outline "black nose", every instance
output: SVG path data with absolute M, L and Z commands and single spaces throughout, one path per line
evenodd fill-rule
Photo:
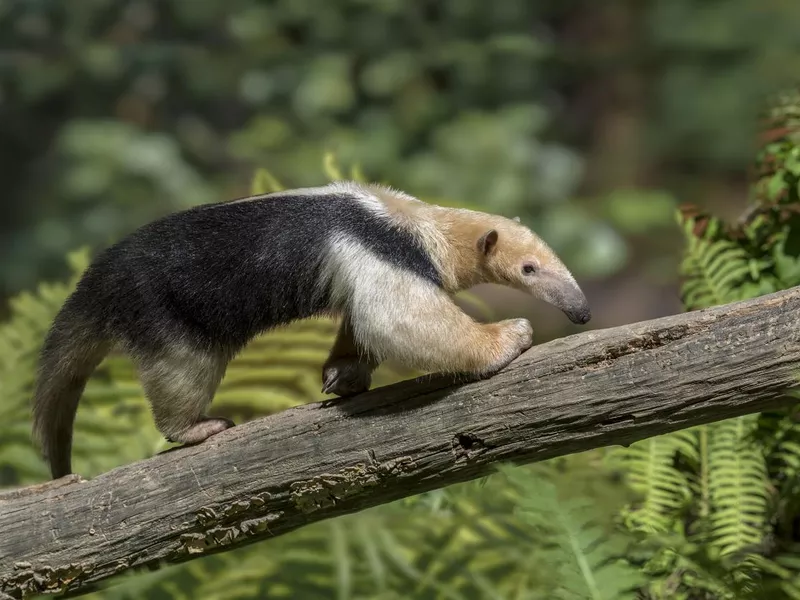
M 587 308 L 580 311 L 569 314 L 569 317 L 572 322 L 578 324 L 584 324 L 588 323 L 591 319 L 591 311 Z

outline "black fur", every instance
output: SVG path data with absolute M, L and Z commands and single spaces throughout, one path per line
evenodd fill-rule
M 429 256 L 411 233 L 372 213 L 345 193 L 322 195 L 277 195 L 250 200 L 201 206 L 151 222 L 100 254 L 86 272 L 58 316 L 42 351 L 40 374 L 34 405 L 35 427 L 56 478 L 70 472 L 69 453 L 73 418 L 85 382 L 111 342 L 119 342 L 135 357 L 153 357 L 176 342 L 231 357 L 256 335 L 272 327 L 324 312 L 328 308 L 329 290 L 319 290 L 325 242 L 338 232 L 352 235 L 381 258 L 441 286 L 441 280 Z

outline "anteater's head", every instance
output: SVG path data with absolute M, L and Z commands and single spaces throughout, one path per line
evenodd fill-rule
M 477 242 L 484 279 L 489 282 L 509 286 L 526 292 L 562 310 L 573 323 L 584 324 L 590 320 L 591 314 L 586 297 L 567 268 L 545 242 L 516 219 L 512 220 L 501 218 L 481 234 Z

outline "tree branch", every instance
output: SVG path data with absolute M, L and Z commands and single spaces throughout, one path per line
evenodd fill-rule
M 786 402 L 785 392 L 796 385 L 800 368 L 800 287 L 758 299 L 606 330 L 589 331 L 535 347 L 494 378 L 462 385 L 438 376 L 381 388 L 345 401 L 305 405 L 235 427 L 195 447 L 180 449 L 116 469 L 86 482 L 75 477 L 0 495 L 0 597 L 62 589 L 78 595 L 105 578 L 130 569 L 179 562 L 286 533 L 307 524 L 485 475 L 500 461 L 531 462 L 608 445 L 624 444 L 683 428 L 755 412 Z

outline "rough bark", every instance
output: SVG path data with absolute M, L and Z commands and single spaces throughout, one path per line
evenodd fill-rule
M 498 461 L 531 462 L 603 446 L 623 444 L 682 428 L 755 412 L 786 401 L 785 392 L 796 384 L 800 370 L 800 287 L 751 301 L 604 330 L 586 332 L 535 347 L 490 380 L 463 384 L 441 376 L 390 386 L 344 401 L 306 405 L 235 427 L 198 446 L 176 450 L 110 471 L 89 481 L 71 478 L 0 495 L 0 591 L 16 598 L 25 593 L 61 589 L 77 594 L 90 589 L 92 584 L 129 569 L 179 562 L 286 533 L 304 525 L 487 474 Z

